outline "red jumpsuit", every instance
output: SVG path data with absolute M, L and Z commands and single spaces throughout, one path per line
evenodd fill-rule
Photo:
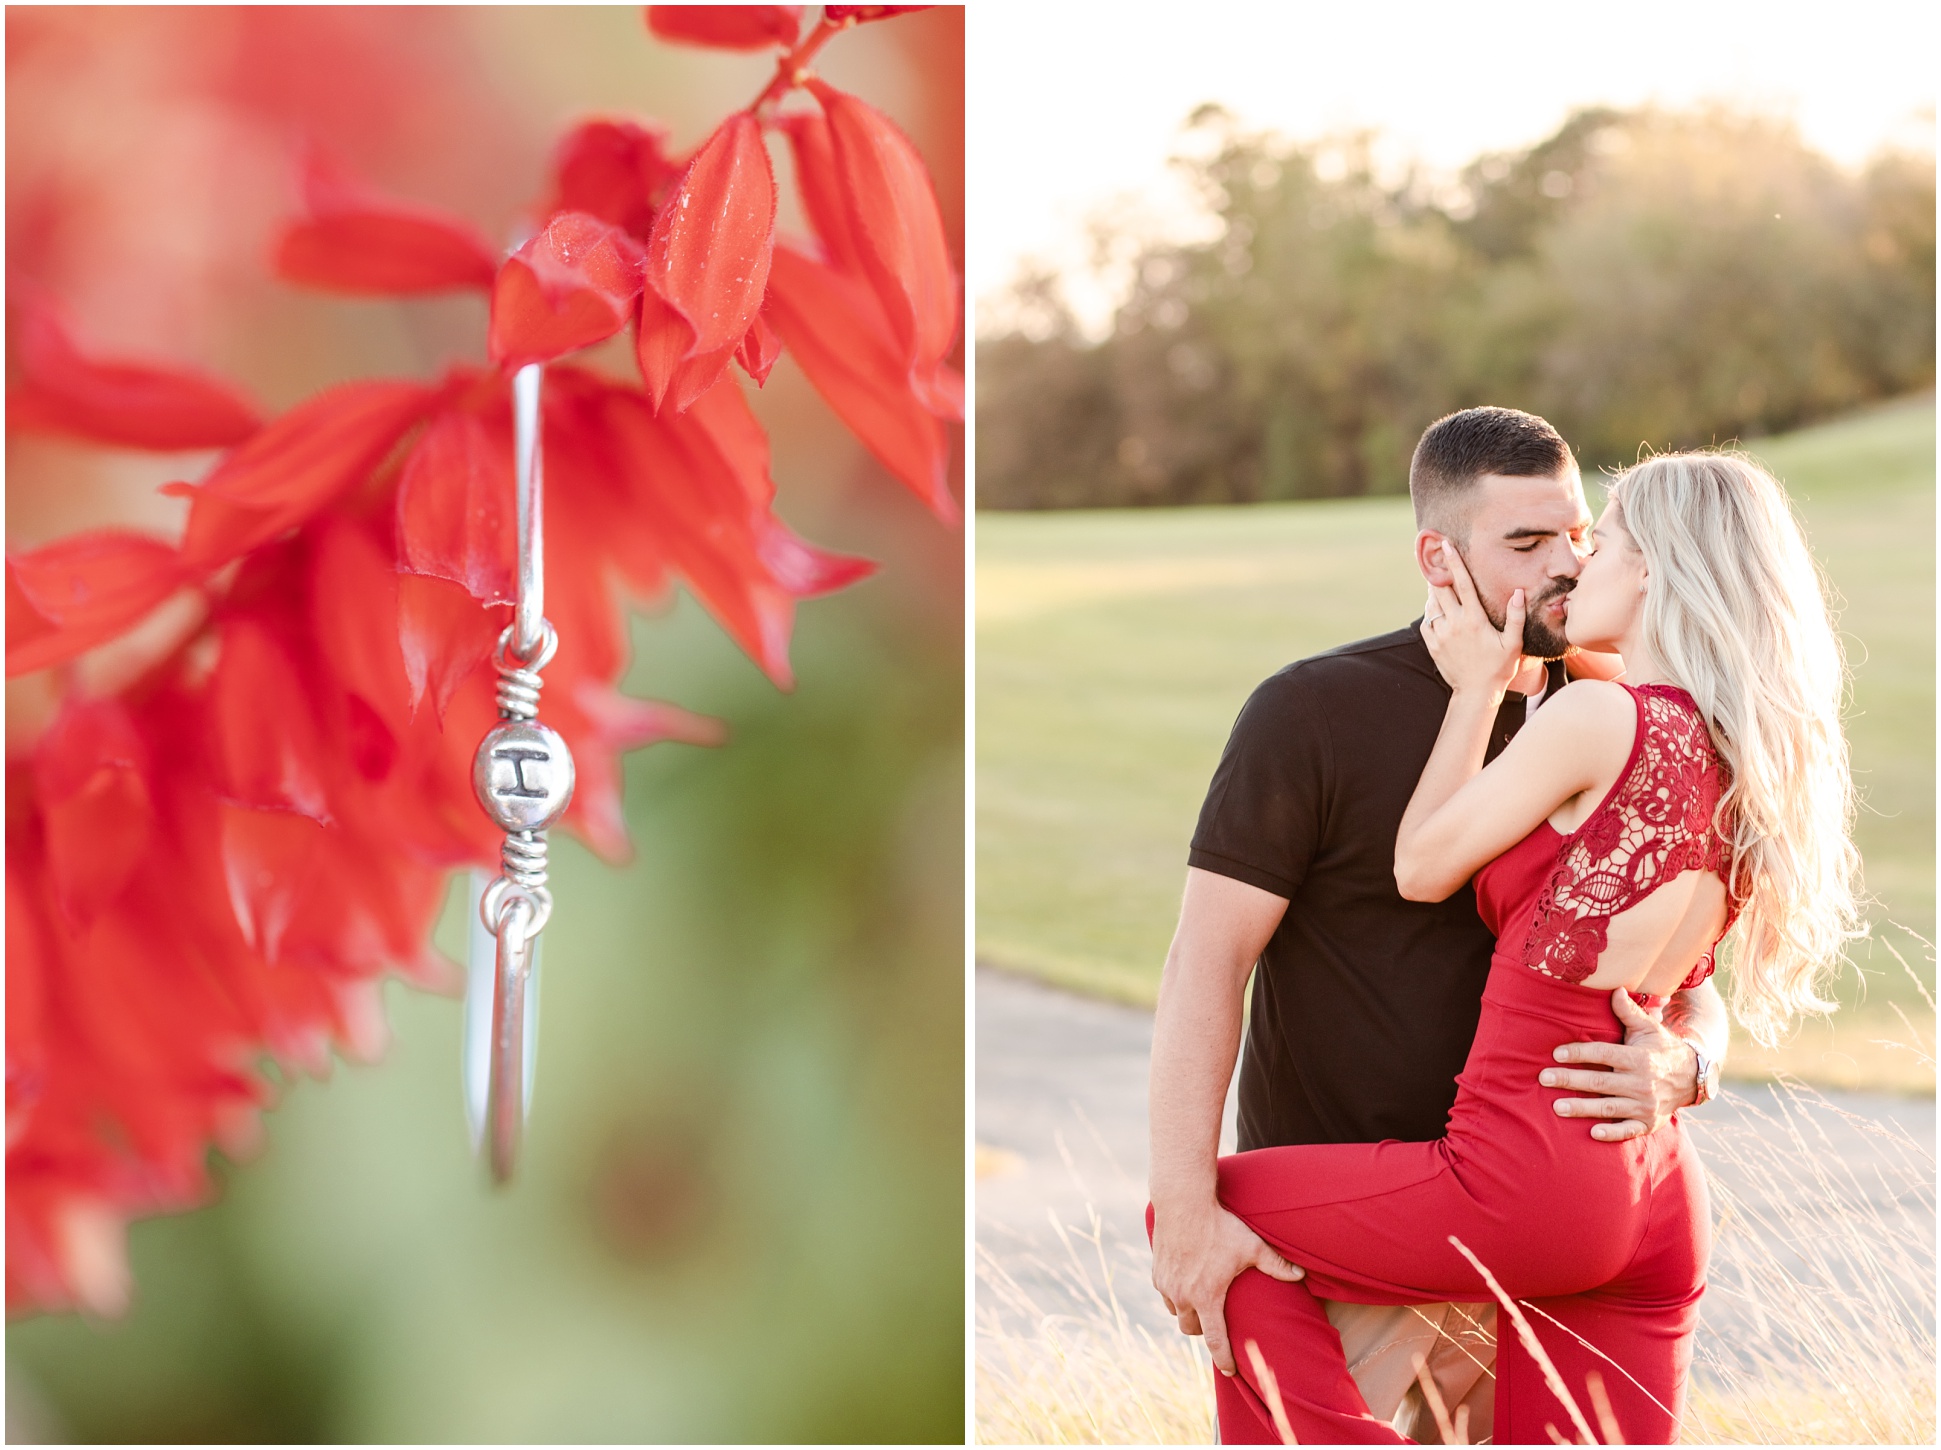
M 1585 1372 L 1599 1370 L 1626 1442 L 1671 1443 L 1679 1427 L 1711 1235 L 1704 1173 L 1679 1125 L 1617 1144 L 1593 1140 L 1585 1120 L 1558 1118 L 1551 1105 L 1567 1092 L 1540 1086 L 1538 1076 L 1563 1041 L 1622 1041 L 1608 991 L 1579 985 L 1594 971 L 1609 919 L 1689 868 L 1724 872 L 1726 853 L 1711 820 L 1723 783 L 1722 768 L 1691 696 L 1669 685 L 1632 689 L 1639 719 L 1629 763 L 1603 802 L 1577 831 L 1562 837 L 1546 822 L 1476 875 L 1480 914 L 1498 938 L 1475 1037 L 1442 1140 L 1275 1147 L 1220 1159 L 1219 1200 L 1308 1275 L 1291 1285 L 1249 1269 L 1230 1286 L 1225 1315 L 1241 1376 L 1219 1381 L 1221 1443 L 1279 1442 L 1244 1346 L 1257 1341 L 1299 1442 L 1395 1442 L 1401 1437 L 1368 1414 L 1318 1299 L 1377 1304 L 1490 1301 L 1491 1291 L 1449 1238 L 1460 1237 L 1519 1304 L 1589 1424 L 1598 1426 Z M 1549 1444 L 1548 1424 L 1574 1440 L 1572 1422 L 1504 1314 L 1498 1314 L 1495 1442 Z M 1694 986 L 1712 970 L 1709 950 L 1683 985 Z

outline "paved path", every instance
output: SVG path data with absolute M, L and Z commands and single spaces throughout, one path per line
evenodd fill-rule
M 1133 1322 L 1170 1332 L 1173 1325 L 1149 1284 L 1143 1223 L 1147 1153 L 1145 1104 L 1151 1013 L 1080 997 L 980 966 L 976 980 L 977 1141 L 988 1151 L 976 1188 L 976 1233 L 985 1268 L 978 1287 L 979 1314 L 1021 1331 L 1032 1317 L 1019 1293 L 1040 1313 L 1095 1313 L 1087 1298 L 1108 1280 Z M 1912 1313 L 1933 1318 L 1933 1100 L 1832 1092 L 1806 1110 L 1772 1086 L 1731 1084 L 1722 1100 L 1688 1117 L 1720 1199 L 1737 1198 L 1731 1222 L 1746 1225 L 1781 1262 L 1804 1274 L 1812 1262 L 1837 1281 L 1847 1269 L 1825 1263 L 1811 1219 L 1801 1217 L 1801 1173 L 1825 1171 L 1831 1191 L 1877 1215 L 1884 1232 L 1918 1245 Z M 1712 1343 L 1732 1344 L 1743 1317 L 1715 1252 L 1714 1290 L 1705 1303 Z M 1087 1225 L 1094 1210 L 1103 1228 L 1098 1246 L 1073 1237 L 1068 1229 Z M 1230 1094 L 1222 1151 L 1233 1149 L 1233 1102 Z M 1008 1277 L 1018 1293 L 998 1287 Z

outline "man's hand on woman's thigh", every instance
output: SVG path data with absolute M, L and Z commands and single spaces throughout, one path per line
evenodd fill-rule
M 1222 1375 L 1236 1374 L 1236 1363 L 1225 1325 L 1224 1306 L 1229 1286 L 1238 1275 L 1251 1267 L 1288 1283 L 1304 1279 L 1305 1271 L 1289 1262 L 1235 1216 L 1216 1203 L 1203 1212 L 1160 1214 L 1155 1205 L 1152 1242 L 1154 1259 L 1153 1282 L 1185 1335 L 1204 1335 L 1209 1354 Z

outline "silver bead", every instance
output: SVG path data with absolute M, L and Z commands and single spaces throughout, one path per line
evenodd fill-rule
M 485 736 L 474 759 L 473 778 L 475 793 L 486 813 L 506 833 L 545 830 L 559 819 L 570 803 L 575 781 L 575 768 L 565 741 L 548 726 L 529 721 L 508 721 L 494 728 Z

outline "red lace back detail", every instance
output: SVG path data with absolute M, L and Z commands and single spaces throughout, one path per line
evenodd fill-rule
M 1727 930 L 1738 910 L 1729 893 L 1729 848 L 1714 827 L 1713 817 L 1725 784 L 1725 769 L 1711 742 L 1707 727 L 1690 695 L 1674 686 L 1627 687 L 1638 710 L 1638 726 L 1630 760 L 1620 781 L 1588 819 L 1564 841 L 1552 872 L 1538 898 L 1536 915 L 1523 948 L 1522 962 L 1540 972 L 1576 984 L 1592 975 L 1605 948 L 1609 919 L 1648 896 L 1658 885 L 1692 869 L 1711 870 L 1728 883 Z M 1679 989 L 1690 989 L 1713 972 L 1713 948 L 1708 948 Z

